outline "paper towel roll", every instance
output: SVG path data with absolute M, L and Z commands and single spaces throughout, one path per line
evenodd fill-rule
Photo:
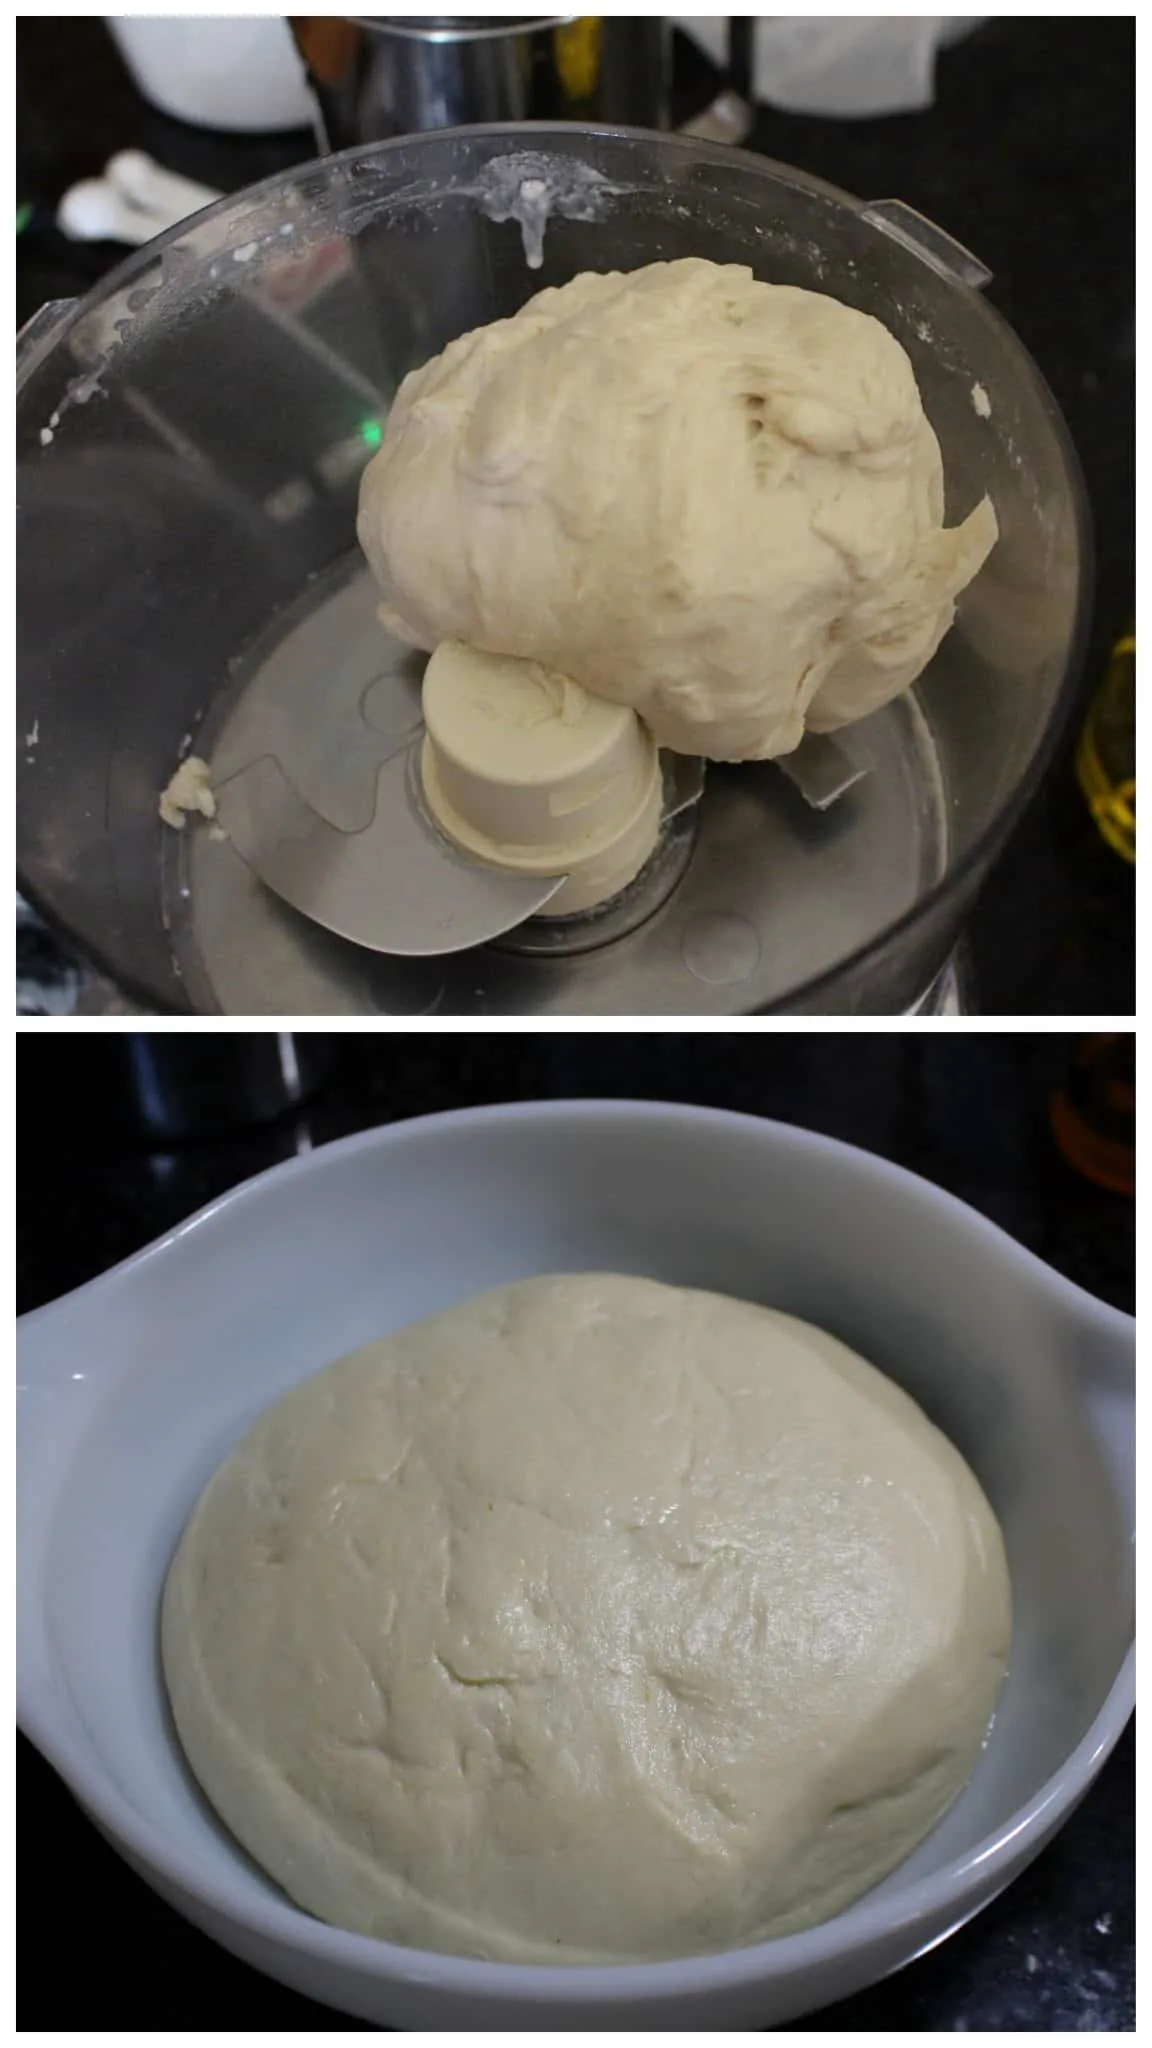
M 982 24 L 984 17 L 834 17 L 758 17 L 755 24 L 753 81 L 756 100 L 788 112 L 847 117 L 879 116 L 922 109 L 933 103 L 936 52 Z M 728 64 L 728 25 L 725 17 L 674 17 L 674 21 L 722 69 Z
M 104 19 L 140 92 L 164 112 L 197 125 L 237 132 L 266 132 L 315 124 L 314 105 L 304 69 L 285 17 L 150 17 L 127 15 Z

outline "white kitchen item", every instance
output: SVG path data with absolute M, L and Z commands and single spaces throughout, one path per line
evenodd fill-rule
M 985 18 L 900 16 L 894 17 L 806 15 L 802 17 L 759 17 L 752 20 L 752 90 L 755 100 L 791 113 L 856 118 L 922 110 L 934 102 L 936 53 L 981 25 Z M 729 49 L 729 21 L 722 17 L 673 17 L 675 21 L 721 69 L 727 67 Z
M 162 111 L 190 123 L 216 129 L 255 133 L 315 125 L 315 110 L 305 71 L 285 18 L 274 15 L 171 17 L 124 15 L 104 19 L 141 93 Z
M 105 168 L 105 177 L 131 204 L 170 226 L 220 199 L 223 193 L 164 168 L 142 150 L 130 149 L 119 152 L 111 158 Z
M 1087 1296 L 958 1200 L 889 1162 L 815 1134 L 731 1113 L 658 1104 L 559 1101 L 490 1108 L 402 1122 L 314 1151 L 231 1192 L 145 1252 L 21 1322 L 19 1351 L 19 1710 L 21 1723 L 112 1843 L 163 1897 L 232 1952 L 301 1992 L 376 2024 L 404 2029 L 731 2029 L 776 2027 L 897 1969 L 971 1918 L 1046 1843 L 1097 1774 L 1132 1710 L 1133 1334 L 1131 1320 Z M 166 1714 L 155 1644 L 159 1591 L 183 1523 L 206 1481 L 257 1415 L 306 1375 L 375 1337 L 499 1283 L 532 1274 L 586 1270 L 633 1272 L 758 1300 L 824 1325 L 905 1386 L 969 1459 L 1002 1523 L 1014 1593 L 1010 1671 L 989 1743 L 969 1787 L 909 1861 L 840 1916 L 805 1933 L 731 1952 L 648 1965 L 552 1969 L 422 1953 L 339 1931 L 300 1912 L 236 1847 L 194 1788 Z
M 139 246 L 223 197 L 220 192 L 168 171 L 141 150 L 125 150 L 110 159 L 101 178 L 80 181 L 66 191 L 57 206 L 57 225 L 74 239 L 112 239 Z
M 81 180 L 68 189 L 57 204 L 56 223 L 62 233 L 77 241 L 113 240 L 132 246 L 142 246 L 173 222 L 158 221 L 135 206 L 105 178 Z

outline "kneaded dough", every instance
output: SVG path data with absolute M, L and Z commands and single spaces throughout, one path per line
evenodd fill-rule
M 757 281 L 746 267 L 686 258 L 625 273 L 586 273 L 532 298 L 516 315 L 465 335 L 404 380 L 361 488 L 358 538 L 385 596 L 384 619 L 400 635 L 429 651 L 446 638 L 537 661 L 640 713 L 662 746 L 721 759 L 771 757 L 795 748 L 807 728 L 827 732 L 879 708 L 915 681 L 953 621 L 955 598 L 977 572 L 997 538 L 996 516 L 985 498 L 956 529 L 945 530 L 942 458 L 904 349 L 879 321 L 820 293 Z
M 970 1775 L 1002 1680 L 1010 1629 L 1008 1580 L 998 1525 L 965 1461 L 901 1390 L 832 1337 L 790 1317 L 736 1300 L 621 1276 L 571 1275 L 507 1285 L 370 1346 L 302 1383 L 260 1421 L 208 1486 L 183 1536 L 164 1591 L 162 1657 L 178 1731 L 196 1776 L 235 1836 L 302 1907 L 338 1925 L 401 1943 L 486 1957 L 556 1963 L 658 1958 L 746 1943 L 824 1920 L 884 1875 L 924 1836 Z

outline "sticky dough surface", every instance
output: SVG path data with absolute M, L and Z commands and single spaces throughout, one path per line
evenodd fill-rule
M 373 1345 L 302 1383 L 261 1420 L 208 1486 L 184 1534 L 164 1592 L 163 1661 L 178 1730 L 196 1776 L 235 1836 L 302 1907 L 343 1927 L 426 1948 L 551 1963 L 654 1958 L 741 1944 L 832 1915 L 900 1862 L 952 1800 L 971 1772 L 1001 1681 L 1009 1634 L 1009 1589 L 998 1526 L 966 1463 L 903 1392 L 828 1334 L 757 1306 L 624 1276 L 579 1275 L 522 1282 L 487 1294 Z
M 957 527 L 945 530 L 942 458 L 905 350 L 881 322 L 826 295 L 757 281 L 749 269 L 687 258 L 626 273 L 586 273 L 532 298 L 516 315 L 462 336 L 404 380 L 361 489 L 358 537 L 384 593 L 387 623 L 429 651 L 445 638 L 539 662 L 640 713 L 662 746 L 723 759 L 770 757 L 795 748 L 807 728 L 827 732 L 879 708 L 915 681 L 953 621 L 955 599 L 981 567 L 998 534 L 987 498 Z

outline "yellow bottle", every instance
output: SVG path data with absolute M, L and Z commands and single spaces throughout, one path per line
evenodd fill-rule
M 1078 777 L 1098 828 L 1105 841 L 1128 862 L 1135 864 L 1135 629 L 1116 642 L 1103 682 L 1094 694 L 1075 757 Z
M 603 58 L 603 20 L 596 17 L 580 17 L 559 26 L 554 32 L 553 46 L 557 70 L 565 99 L 572 102 L 580 102 L 590 98 L 597 86 Z

